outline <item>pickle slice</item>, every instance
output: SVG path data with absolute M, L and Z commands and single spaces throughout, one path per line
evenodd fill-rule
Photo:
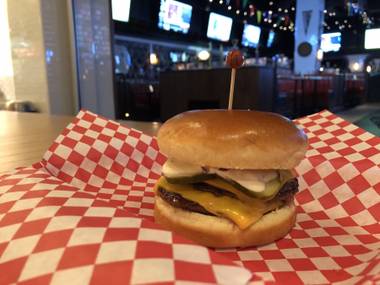
M 244 187 L 236 182 L 231 180 L 227 180 L 219 177 L 218 178 L 205 181 L 207 183 L 215 187 L 227 190 L 234 193 L 238 195 L 239 199 L 246 200 L 247 196 L 251 198 L 256 198 L 264 200 L 271 200 L 278 192 L 285 183 L 290 179 L 294 177 L 294 176 L 290 171 L 286 170 L 279 170 L 279 179 L 277 178 L 272 180 L 267 183 L 264 191 L 259 192 L 255 192 L 248 189 Z
M 260 192 L 255 192 L 248 189 L 235 182 L 235 181 L 223 179 L 224 178 L 218 178 L 220 179 L 216 179 L 205 181 L 205 182 L 216 187 L 218 187 L 232 191 L 233 191 L 233 187 L 234 188 L 243 193 L 243 194 L 252 198 L 257 198 L 267 200 L 269 200 L 275 196 L 279 190 L 281 186 L 281 184 L 279 180 L 278 179 L 274 179 L 267 183 L 266 184 L 265 190 Z
M 188 177 L 165 177 L 168 182 L 174 184 L 185 184 L 202 182 L 206 180 L 215 178 L 217 176 L 214 174 L 206 173 L 203 173 Z
M 266 200 L 270 200 L 270 199 L 274 198 L 280 189 L 282 185 L 282 184 L 278 179 L 274 179 L 265 184 L 266 185 L 265 190 L 261 192 L 252 192 L 251 190 L 251 193 L 255 195 L 256 198 L 258 198 Z
M 168 182 L 174 184 L 189 184 L 193 183 L 204 182 L 217 188 L 223 189 L 229 191 L 238 195 L 239 199 L 243 201 L 245 200 L 249 200 L 249 198 L 256 198 L 264 200 L 271 200 L 278 192 L 285 183 L 290 179 L 294 177 L 291 171 L 285 170 L 279 170 L 279 178 L 274 179 L 266 183 L 265 190 L 260 192 L 255 192 L 250 190 L 246 188 L 234 181 L 225 179 L 212 173 L 203 173 L 199 174 L 189 177 L 165 177 Z
M 294 177 L 294 176 L 291 171 L 287 170 L 279 170 L 279 179 L 277 178 L 272 180 L 267 183 L 266 182 L 265 190 L 260 192 L 255 192 L 248 189 L 242 186 L 234 181 L 226 181 L 241 191 L 245 194 L 251 197 L 256 198 L 267 200 L 270 200 L 275 197 L 278 192 L 287 181 Z

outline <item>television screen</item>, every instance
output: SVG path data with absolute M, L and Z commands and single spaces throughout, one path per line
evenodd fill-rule
M 161 0 L 159 16 L 159 20 L 158 27 L 165 30 L 186 33 L 189 31 L 192 13 L 192 6 L 178 1 L 170 0 Z
M 333 33 L 325 33 L 321 35 L 321 48 L 323 52 L 329 52 L 333 51 L 336 52 L 340 50 L 341 46 L 341 34 L 340 32 L 337 32 Z
M 261 30 L 259 27 L 252 25 L 248 24 L 244 24 L 244 27 L 242 39 L 242 44 L 243 46 L 256 48 L 259 42 L 260 38 Z
M 232 18 L 227 17 L 216 13 L 211 12 L 209 18 L 207 33 L 207 37 L 213 39 L 223 41 L 228 41 L 230 38 L 231 31 L 232 25 Z
M 379 49 L 380 47 L 380 28 L 375 28 L 377 29 L 367 29 L 365 32 L 365 49 Z
M 124 22 L 128 22 L 129 21 L 130 9 L 131 0 L 112 0 L 111 4 L 112 14 L 112 19 L 115 20 Z
M 270 31 L 268 37 L 267 42 L 267 46 L 268 48 L 272 47 L 275 37 L 275 33 L 274 31 Z

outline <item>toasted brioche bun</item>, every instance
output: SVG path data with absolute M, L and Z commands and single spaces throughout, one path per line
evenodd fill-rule
M 270 243 L 285 236 L 295 224 L 296 216 L 296 211 L 293 201 L 277 210 L 271 212 L 265 215 L 257 222 L 245 230 L 241 230 L 234 224 L 228 220 L 220 217 L 210 216 L 188 211 L 173 207 L 156 195 L 156 200 L 154 212 L 155 221 L 159 224 L 166 228 L 184 236 L 202 245 L 215 248 L 247 247 L 250 246 L 262 245 Z
M 198 111 L 191 111 L 180 114 L 166 121 L 160 129 L 157 136 L 159 148 L 167 157 L 197 165 L 233 169 L 291 169 L 298 165 L 304 156 L 307 149 L 307 138 L 304 132 L 296 127 L 293 122 L 275 113 L 241 110 L 202 110 Z

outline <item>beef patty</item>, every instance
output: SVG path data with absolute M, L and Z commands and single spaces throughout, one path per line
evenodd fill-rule
M 187 199 L 180 195 L 180 194 L 168 191 L 161 187 L 158 187 L 158 193 L 160 197 L 172 206 L 178 208 L 189 211 L 214 216 L 214 214 L 210 213 L 203 207 L 199 204 L 193 201 Z M 291 199 L 298 191 L 298 182 L 297 178 L 292 178 L 284 184 L 277 194 L 273 199 L 278 199 L 282 201 L 287 201 Z M 230 192 L 205 183 L 196 183 L 192 185 L 200 191 L 204 191 L 209 192 L 213 194 L 218 197 L 225 195 L 226 196 L 237 199 L 237 196 L 233 193 Z

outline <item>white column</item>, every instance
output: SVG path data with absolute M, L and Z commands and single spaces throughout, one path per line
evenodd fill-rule
M 110 1 L 104 0 L 75 0 L 73 4 L 75 27 L 77 61 L 78 69 L 78 80 L 80 108 L 89 110 L 110 118 L 115 118 L 115 112 L 113 84 L 113 63 L 111 43 L 111 36 Z
M 294 72 L 301 75 L 312 74 L 318 71 L 321 63 L 317 60 L 317 52 L 320 47 L 321 35 L 323 30 L 324 12 L 323 13 L 325 4 L 323 0 L 297 0 L 296 11 L 295 36 L 294 65 Z

